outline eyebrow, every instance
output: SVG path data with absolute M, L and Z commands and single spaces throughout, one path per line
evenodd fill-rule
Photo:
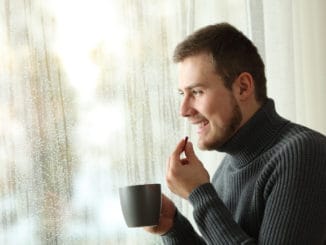
M 178 87 L 178 91 L 190 90 L 197 87 L 207 87 L 205 84 L 201 83 L 193 83 L 195 84 L 190 84 L 190 85 L 184 88 L 184 90 L 183 90 L 179 88 Z

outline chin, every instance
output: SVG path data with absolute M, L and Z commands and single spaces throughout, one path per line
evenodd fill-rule
M 208 150 L 206 151 L 216 150 L 224 144 L 227 140 L 226 138 L 214 139 L 204 139 L 199 138 L 197 145 L 200 150 Z
M 197 145 L 200 150 L 208 150 L 206 151 L 215 150 L 216 148 L 216 143 L 210 142 L 206 142 L 202 140 L 199 140 Z

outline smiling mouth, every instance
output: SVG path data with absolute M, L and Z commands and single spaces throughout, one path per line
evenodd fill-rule
M 198 134 L 202 133 L 203 131 L 209 123 L 209 121 L 207 120 L 203 120 L 201 121 L 193 124 L 196 124 L 198 126 L 197 131 Z

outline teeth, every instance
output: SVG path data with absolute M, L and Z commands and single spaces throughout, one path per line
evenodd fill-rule
M 208 121 L 206 120 L 204 121 L 202 121 L 199 123 L 198 124 L 199 127 L 203 127 L 208 124 Z
M 201 120 L 203 121 L 193 122 L 194 125 L 199 125 L 197 126 L 202 127 L 208 124 L 210 122 L 207 120 Z

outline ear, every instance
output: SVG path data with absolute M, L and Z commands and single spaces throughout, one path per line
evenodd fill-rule
M 240 101 L 244 101 L 251 97 L 255 95 L 255 89 L 254 82 L 253 78 L 251 74 L 247 72 L 243 72 L 238 76 L 233 84 L 232 88 L 234 96 Z

